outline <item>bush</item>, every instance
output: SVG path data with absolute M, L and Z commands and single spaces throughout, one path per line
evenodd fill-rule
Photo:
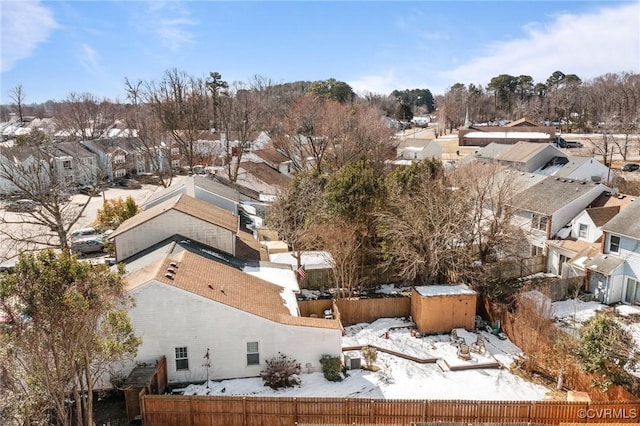
M 370 369 L 376 361 L 377 359 L 377 350 L 375 347 L 367 346 L 366 346 L 362 348 L 362 350 L 363 356 L 365 360 L 366 366 Z
M 301 371 L 301 365 L 295 360 L 288 357 L 281 353 L 279 355 L 271 359 L 266 361 L 266 368 L 259 374 L 264 381 L 264 385 L 276 390 L 281 388 L 292 387 L 300 384 L 301 382 L 299 375 Z
M 334 382 L 338 382 L 343 380 L 342 369 L 343 371 L 342 363 L 340 358 L 327 356 L 320 359 L 324 376 L 328 380 Z

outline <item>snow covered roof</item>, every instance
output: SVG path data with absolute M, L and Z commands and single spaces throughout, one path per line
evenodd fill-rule
M 493 139 L 548 139 L 551 137 L 549 133 L 543 132 L 500 132 L 496 131 L 492 132 L 486 132 L 476 131 L 465 134 L 464 138 Z
M 416 292 L 418 292 L 422 297 L 444 296 L 467 295 L 473 295 L 478 294 L 473 290 L 463 284 L 459 284 L 457 285 L 441 285 L 419 286 L 415 287 Z
M 328 269 L 332 268 L 333 260 L 330 253 L 323 251 L 307 251 L 301 253 L 301 264 L 306 270 L 315 269 Z M 276 263 L 291 265 L 293 269 L 297 268 L 297 261 L 294 255 L 294 252 L 287 252 L 285 253 L 277 253 L 270 255 L 270 261 Z

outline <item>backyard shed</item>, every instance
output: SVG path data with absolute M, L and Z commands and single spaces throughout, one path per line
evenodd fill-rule
M 477 300 L 477 293 L 465 285 L 434 285 L 432 286 L 420 286 L 413 289 L 411 296 L 411 314 L 419 332 L 427 334 L 449 332 L 454 328 L 464 328 L 470 331 L 474 329 Z
M 163 356 L 154 362 L 141 364 L 134 368 L 123 383 L 128 421 L 131 422 L 140 416 L 140 401 L 139 394 L 144 389 L 146 394 L 162 394 L 167 386 L 167 368 L 166 357 Z

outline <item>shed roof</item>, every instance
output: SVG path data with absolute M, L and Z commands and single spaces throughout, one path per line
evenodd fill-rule
M 476 295 L 477 293 L 464 284 L 459 284 L 455 285 L 439 285 L 419 286 L 415 287 L 416 292 L 421 296 L 425 297 L 444 296 L 471 295 Z
M 612 206 L 610 207 L 599 207 L 589 208 L 585 210 L 593 222 L 596 226 L 601 227 L 610 220 L 618 214 L 620 210 L 620 206 Z

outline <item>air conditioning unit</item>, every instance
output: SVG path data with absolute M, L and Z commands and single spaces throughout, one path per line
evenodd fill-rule
M 355 353 L 345 353 L 344 356 L 344 364 L 346 369 L 351 370 L 361 369 L 361 358 L 359 354 Z

